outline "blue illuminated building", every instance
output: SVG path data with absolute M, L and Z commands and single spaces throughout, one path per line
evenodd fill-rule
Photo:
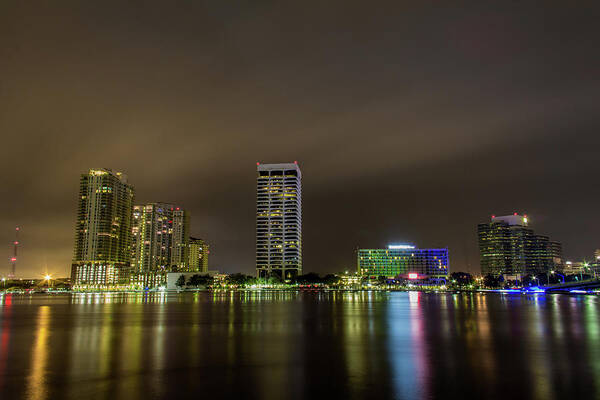
M 435 249 L 419 249 L 411 245 L 391 245 L 386 249 L 362 249 L 358 250 L 357 261 L 357 268 L 360 275 L 372 277 L 377 277 L 382 276 L 390 278 L 397 277 L 409 279 L 420 279 L 446 276 L 448 272 L 449 260 L 447 248 Z

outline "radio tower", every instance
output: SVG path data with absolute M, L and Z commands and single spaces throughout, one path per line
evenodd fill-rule
M 18 236 L 20 228 L 16 226 L 15 233 L 15 238 L 13 250 L 13 255 L 11 259 L 10 258 L 11 264 L 11 271 L 9 274 L 9 279 L 13 279 L 15 278 L 17 259 L 18 247 L 19 243 Z

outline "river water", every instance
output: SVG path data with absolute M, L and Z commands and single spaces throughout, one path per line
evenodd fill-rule
M 413 292 L 223 292 L 127 294 L 0 295 L 0 399 L 104 399 L 229 398 L 258 399 L 322 398 L 475 399 L 531 399 L 600 398 L 600 297 L 586 296 L 498 294 L 432 294 Z

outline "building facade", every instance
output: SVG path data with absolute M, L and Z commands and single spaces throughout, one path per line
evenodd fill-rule
M 580 275 L 579 279 L 583 279 L 587 276 L 592 276 L 596 278 L 600 276 L 600 263 L 596 261 L 597 262 L 577 261 L 567 261 L 562 264 L 560 268 L 556 268 L 564 275 Z
M 295 163 L 271 164 L 257 164 L 257 205 L 256 240 L 256 260 L 257 276 L 262 278 L 277 277 L 285 281 L 302 274 L 302 213 L 301 172 L 299 166 Z
M 181 249 L 189 244 L 187 238 L 189 219 L 189 214 L 184 210 L 171 204 L 163 203 L 152 203 L 144 205 L 137 205 L 133 207 L 132 240 L 132 271 L 131 282 L 134 286 L 151 288 L 166 284 L 166 273 L 186 270 L 187 260 L 181 261 L 182 255 L 187 257 L 187 249 Z
M 172 240 L 171 269 L 172 272 L 183 271 L 187 270 L 188 259 L 189 231 L 189 223 L 190 217 L 189 212 L 178 207 L 176 207 L 171 211 L 173 212 L 172 221 Z
M 481 268 L 484 275 L 491 274 L 496 276 L 503 275 L 514 277 L 518 277 L 535 274 L 546 273 L 556 268 L 562 264 L 562 247 L 559 242 L 551 241 L 548 236 L 538 235 L 528 227 L 528 217 L 516 214 L 508 216 L 493 216 L 489 223 L 478 224 L 478 232 Z
M 208 273 L 208 265 L 209 245 L 201 239 L 191 237 L 189 238 L 187 272 L 195 272 Z
M 417 279 L 443 277 L 448 274 L 449 262 L 448 248 L 434 249 L 419 249 L 411 245 L 392 245 L 385 249 L 359 249 L 357 259 L 357 271 L 359 275 L 371 277 L 377 277 L 381 276 L 391 278 L 397 277 L 409 279 Z
M 103 288 L 116 285 L 128 285 L 131 257 L 130 253 L 134 188 L 128 184 L 126 175 L 107 169 L 90 169 L 87 174 L 81 174 L 80 184 L 78 214 L 76 226 L 74 252 L 71 273 L 71 278 L 75 288 Z

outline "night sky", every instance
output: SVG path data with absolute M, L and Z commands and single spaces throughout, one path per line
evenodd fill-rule
M 446 2 L 258 1 L 195 1 L 143 2 L 80 1 L 0 2 L 0 117 L 2 180 L 0 244 L 5 242 L 3 276 L 8 270 L 15 225 L 23 227 L 18 276 L 39 277 L 46 269 L 57 277 L 69 275 L 80 174 L 95 166 L 125 171 L 136 190 L 136 203 L 159 201 L 176 203 L 192 212 L 191 234 L 211 243 L 210 269 L 254 273 L 256 162 L 298 162 L 303 172 L 303 221 L 304 271 L 329 272 L 355 268 L 355 248 L 384 246 L 392 242 L 410 242 L 422 247 L 449 246 L 451 270 L 479 271 L 476 226 L 494 214 L 527 213 L 535 230 L 562 242 L 567 259 L 591 258 L 600 244 L 600 157 L 600 85 L 599 14 L 592 2 L 502 2 L 447 8 Z

